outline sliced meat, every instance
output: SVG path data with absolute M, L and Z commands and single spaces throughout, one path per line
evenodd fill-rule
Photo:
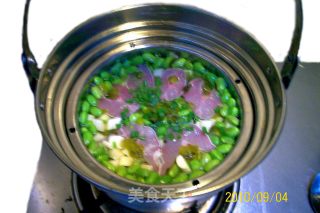
M 193 145 L 197 145 L 201 151 L 209 151 L 214 149 L 215 147 L 215 146 L 211 141 L 208 135 L 203 132 L 202 131 L 198 126 L 194 125 L 193 126 L 192 125 L 193 129 L 192 131 L 184 131 L 182 135 L 181 141 L 182 141 L 182 146 L 190 144 Z
M 203 85 L 204 83 L 202 79 L 197 78 L 189 82 L 189 86 L 190 86 L 189 90 L 184 94 L 184 97 L 186 101 L 192 104 L 195 114 L 201 119 L 210 119 L 215 114 L 214 109 L 221 103 L 216 91 L 212 90 L 209 94 L 204 94 L 203 91 Z
M 134 125 L 130 128 L 125 126 L 119 129 L 119 133 L 124 137 L 130 137 L 131 131 L 138 131 L 143 140 L 139 139 L 136 142 L 144 147 L 144 158 L 153 168 L 156 171 L 161 175 L 164 175 L 168 168 L 174 163 L 179 151 L 179 147 L 181 146 L 181 142 L 176 141 L 178 142 L 168 141 L 162 147 L 154 130 L 150 127 L 138 125 Z
M 132 97 L 127 87 L 120 85 L 118 85 L 114 87 L 118 93 L 118 94 L 117 98 L 113 99 L 107 98 L 104 97 L 100 99 L 98 103 L 98 107 L 107 111 L 108 114 L 114 117 L 120 117 L 122 111 L 126 108 L 128 108 L 129 112 L 130 115 L 139 109 L 139 105 L 134 103 L 135 104 L 130 104 L 126 103 L 126 100 Z
M 161 90 L 162 92 L 161 99 L 169 101 L 173 100 L 179 97 L 183 94 L 183 90 L 187 83 L 185 74 L 183 70 L 179 69 L 169 69 L 165 70 L 162 76 L 162 85 Z
M 144 64 L 140 65 L 139 64 L 138 69 L 141 71 L 141 75 L 137 74 L 133 74 L 129 75 L 127 82 L 127 85 L 129 89 L 133 89 L 140 85 L 141 83 L 146 82 L 149 87 L 154 87 L 155 85 L 154 77 L 152 73 L 148 67 Z

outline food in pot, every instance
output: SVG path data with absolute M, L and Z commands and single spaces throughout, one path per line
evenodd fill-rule
M 184 52 L 177 52 L 166 50 L 152 50 L 138 52 L 124 57 L 101 69 L 92 77 L 84 88 L 79 105 L 78 116 L 79 126 L 83 142 L 95 159 L 108 169 L 123 177 L 131 180 L 149 184 L 163 184 L 178 183 L 197 178 L 209 172 L 219 165 L 232 150 L 240 132 L 240 115 L 239 102 L 233 88 L 226 80 L 218 69 L 197 57 Z

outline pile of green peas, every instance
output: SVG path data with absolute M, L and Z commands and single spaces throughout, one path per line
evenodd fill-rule
M 95 159 L 105 167 L 118 175 L 131 180 L 149 184 L 163 184 L 180 183 L 197 178 L 209 172 L 222 163 L 224 159 L 232 150 L 236 143 L 237 138 L 240 133 L 241 117 L 238 100 L 235 92 L 216 68 L 210 65 L 206 62 L 196 57 L 185 52 L 166 51 L 149 51 L 137 52 L 133 55 L 121 58 L 110 65 L 102 69 L 89 80 L 88 84 L 84 87 L 82 95 L 79 101 L 78 114 L 78 119 L 82 138 L 84 144 Z M 145 64 L 153 71 L 156 69 L 179 68 L 184 70 L 189 80 L 198 77 L 202 78 L 211 89 L 215 89 L 218 93 L 222 104 L 215 109 L 215 123 L 213 127 L 206 131 L 216 148 L 208 153 L 201 152 L 197 159 L 186 160 L 192 172 L 188 173 L 181 170 L 175 162 L 163 177 L 156 172 L 141 167 L 142 162 L 137 160 L 129 167 L 113 165 L 110 161 L 109 149 L 102 144 L 94 140 L 94 136 L 98 131 L 96 126 L 88 118 L 89 115 L 93 116 L 98 120 L 105 112 L 97 106 L 99 99 L 112 90 L 113 85 L 124 83 L 129 75 L 138 71 L 138 65 Z

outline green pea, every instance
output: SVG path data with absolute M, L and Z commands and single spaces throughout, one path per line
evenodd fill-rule
M 217 146 L 216 150 L 223 154 L 226 154 L 230 152 L 233 147 L 231 144 L 222 144 L 218 146 Z
M 217 159 L 221 161 L 222 161 L 224 157 L 220 152 L 216 150 L 212 150 L 211 152 L 210 150 L 210 154 L 212 158 Z
M 97 159 L 99 162 L 108 161 L 109 159 L 109 154 L 108 156 L 107 152 L 105 152 L 103 153 L 98 156 L 97 155 Z
M 100 89 L 98 88 L 100 87 L 94 86 L 91 88 L 91 92 L 94 97 L 98 99 L 100 99 L 103 95 Z
M 174 57 L 172 56 L 167 56 L 164 61 L 163 64 L 164 68 L 169 68 L 174 59 Z
M 226 117 L 228 114 L 228 106 L 227 105 L 223 105 L 223 107 L 222 105 L 219 111 L 219 113 L 222 117 Z
M 116 168 L 116 172 L 118 175 L 123 177 L 126 176 L 127 172 L 127 170 L 124 166 L 120 166 Z
M 176 60 L 175 60 L 172 65 L 172 67 L 177 68 L 183 68 L 185 63 L 186 63 L 186 59 L 184 58 L 180 58 Z
M 153 63 L 155 62 L 155 58 L 156 58 L 154 55 L 149 52 L 146 52 L 142 54 L 143 59 L 148 62 Z
M 182 58 L 189 58 L 189 53 L 185 52 L 181 52 L 180 55 Z
M 234 138 L 234 137 L 238 136 L 240 132 L 239 128 L 235 127 L 228 127 L 230 128 L 226 128 L 224 131 L 225 135 L 229 136 Z
M 156 57 L 154 65 L 155 68 L 159 68 L 163 67 L 165 59 L 158 57 Z
M 140 167 L 139 169 L 138 167 L 137 173 L 139 176 L 144 177 L 148 177 L 149 176 L 151 171 Z
M 218 91 L 224 91 L 222 90 L 226 89 L 226 83 L 224 79 L 220 77 L 216 79 L 216 87 Z
M 211 170 L 220 164 L 220 161 L 218 159 L 214 159 L 210 161 L 205 165 L 204 170 L 207 172 L 211 171 Z
M 90 113 L 96 117 L 97 117 L 101 116 L 103 112 L 102 111 L 102 110 L 97 107 L 91 107 L 90 109 Z
M 191 70 L 192 71 L 194 67 L 193 68 L 193 64 L 189 61 L 186 61 L 184 65 L 184 68 L 188 70 Z
M 137 177 L 137 181 L 143 183 L 145 183 L 145 179 L 142 177 Z
M 169 169 L 168 174 L 170 177 L 174 177 L 178 174 L 180 170 L 178 166 L 175 164 Z
M 222 136 L 221 138 L 221 142 L 224 143 L 229 144 L 233 144 L 235 141 L 233 138 L 225 136 Z
M 207 80 L 208 80 L 212 87 L 213 86 L 215 85 L 215 83 L 217 76 L 212 73 L 208 72 L 206 75 Z
M 131 123 L 135 123 L 139 118 L 142 118 L 142 114 L 138 113 L 134 113 L 129 116 L 129 120 Z
M 214 127 L 218 128 L 216 129 L 221 129 L 225 128 L 225 124 L 221 121 L 216 121 Z
M 88 146 L 93 140 L 93 136 L 91 132 L 87 131 L 83 133 L 83 138 L 84 144 Z
M 202 157 L 201 158 L 201 163 L 202 165 L 206 165 L 210 160 L 211 162 L 211 157 L 209 153 L 203 153 Z
M 239 114 L 239 109 L 238 108 L 234 106 L 235 107 L 230 107 L 229 110 L 229 114 L 232 116 L 238 116 Z
M 240 122 L 238 118 L 234 116 L 227 116 L 226 119 L 232 124 L 236 126 L 238 126 Z
M 114 172 L 116 169 L 116 167 L 111 163 L 107 161 L 103 161 L 101 162 L 103 165 L 104 166 L 108 169 Z
M 219 145 L 220 143 L 220 138 L 213 133 L 210 133 L 209 136 L 211 140 L 211 142 L 215 145 Z
M 192 172 L 189 177 L 190 179 L 194 179 L 199 177 L 205 174 L 205 172 L 201 170 L 196 170 Z
M 97 105 L 97 101 L 95 97 L 92 95 L 87 95 L 86 100 L 87 98 L 88 103 L 92 106 L 96 106 Z
M 165 176 L 161 176 L 160 179 L 160 183 L 165 184 L 169 183 L 173 180 L 172 179 L 170 176 L 166 175 Z
M 96 134 L 97 130 L 95 125 L 94 125 L 92 121 L 88 121 L 87 124 L 88 129 L 92 134 Z
M 167 134 L 167 127 L 163 126 L 159 126 L 161 127 L 158 127 L 156 131 L 157 131 L 157 134 L 163 136 Z
M 109 80 L 111 75 L 109 75 L 111 74 L 106 71 L 104 71 L 100 73 L 100 77 L 104 80 Z
M 138 170 L 140 168 L 140 164 L 136 163 L 133 164 L 133 165 L 128 168 L 128 173 L 131 174 L 135 174 Z
M 137 72 L 138 70 L 139 69 L 135 66 L 130 66 L 126 68 L 126 72 L 130 74 L 133 73 Z
M 188 180 L 188 175 L 185 173 L 181 173 L 177 175 L 172 181 L 174 183 L 179 183 L 184 182 Z
M 194 159 L 189 162 L 191 163 L 189 163 L 192 170 L 193 171 L 199 170 L 202 169 L 202 165 L 200 161 L 195 159 Z
M 79 116 L 79 123 L 81 124 L 85 124 L 87 121 L 88 117 L 88 113 L 83 111 L 82 111 Z
M 201 62 L 195 62 L 193 65 L 195 71 L 202 73 L 206 71 L 204 67 Z
M 180 110 L 178 113 L 179 116 L 185 116 L 192 112 L 190 109 L 186 109 L 184 110 Z
M 137 179 L 135 176 L 128 174 L 124 176 L 126 177 L 124 178 L 130 179 L 128 180 L 136 181 Z
M 81 108 L 82 112 L 88 112 L 90 107 L 90 103 L 89 105 L 88 101 L 83 101 L 82 106 L 81 104 Z
M 111 82 L 107 81 L 106 81 L 102 83 L 101 86 L 102 89 L 104 93 L 108 93 L 110 90 L 111 92 L 112 86 Z
M 132 63 L 128 60 L 125 60 L 123 63 L 124 68 L 125 67 L 129 67 L 131 64 Z
M 87 131 L 90 131 L 85 127 L 81 127 L 80 131 L 82 134 Z
M 222 93 L 221 100 L 223 104 L 224 102 L 226 105 L 231 97 L 230 93 L 226 90 L 228 89 L 224 90 L 224 92 Z
M 227 103 L 228 106 L 231 107 L 236 106 L 236 100 L 234 98 L 230 98 Z
M 132 60 L 132 64 L 134 65 L 138 65 L 143 64 L 144 61 L 142 56 L 135 56 Z
M 157 182 L 159 177 L 159 174 L 153 171 L 151 171 L 150 175 L 147 177 L 146 182 L 146 183 L 153 184 Z
M 188 69 L 185 69 L 183 70 L 185 74 L 187 77 L 188 78 L 192 78 L 193 74 L 193 71 Z
M 93 142 L 89 144 L 88 147 L 89 152 L 93 155 L 97 155 L 98 151 L 98 147 L 97 143 Z
M 103 81 L 103 79 L 101 77 L 97 76 L 96 75 L 93 79 L 94 83 L 97 85 L 101 84 Z
M 119 73 L 122 67 L 122 64 L 119 62 L 116 63 L 116 64 L 111 67 L 111 71 L 114 75 L 115 74 Z

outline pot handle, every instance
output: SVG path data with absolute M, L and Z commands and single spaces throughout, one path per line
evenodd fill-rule
M 26 2 L 24 10 L 23 22 L 22 39 L 22 47 L 23 51 L 21 57 L 23 66 L 25 71 L 28 78 L 29 84 L 31 88 L 32 92 L 35 92 L 36 87 L 40 71 L 40 69 L 37 64 L 36 60 L 31 50 L 30 51 L 28 36 L 28 28 L 27 30 L 28 23 L 28 19 L 30 0 L 26 0 Z
M 300 45 L 301 38 L 303 25 L 303 13 L 302 4 L 301 0 L 295 0 L 295 27 L 293 35 L 291 42 L 290 48 L 284 61 L 281 71 L 281 75 L 283 84 L 286 89 L 288 88 L 293 77 L 299 61 L 298 57 L 298 53 Z M 36 86 L 40 71 L 37 64 L 36 60 L 29 46 L 27 29 L 28 23 L 28 17 L 30 2 L 32 0 L 26 0 L 23 19 L 22 44 L 23 49 L 22 58 L 22 63 L 27 76 L 29 81 L 30 86 L 32 91 L 35 92 Z

